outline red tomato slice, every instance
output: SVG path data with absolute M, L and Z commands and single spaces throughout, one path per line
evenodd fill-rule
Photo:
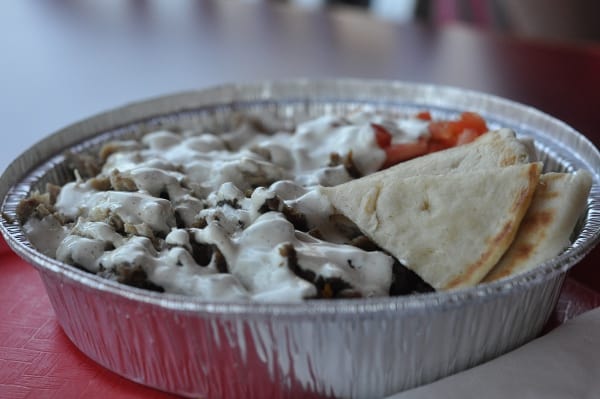
M 471 129 L 475 131 L 479 135 L 485 133 L 488 129 L 485 121 L 479 114 L 472 112 L 465 112 L 461 114 L 460 120 L 463 124 L 463 129 Z
M 456 144 L 457 146 L 469 143 L 475 140 L 480 134 L 476 131 L 472 129 L 464 129 L 459 135 L 457 139 Z
M 377 143 L 380 148 L 384 149 L 390 145 L 392 140 L 392 136 L 387 130 L 387 129 L 380 125 L 375 123 L 370 123 L 373 129 L 375 134 L 375 139 Z
M 386 159 L 382 168 L 387 168 L 400 162 L 408 160 L 427 153 L 428 148 L 428 144 L 426 140 L 421 139 L 415 142 L 401 143 L 391 145 L 385 149 L 386 155 Z
M 382 125 L 371 123 L 375 133 L 375 138 L 380 148 L 384 149 L 386 153 L 386 159 L 382 168 L 386 168 L 401 162 L 429 153 L 446 149 L 471 142 L 488 130 L 486 122 L 479 114 L 472 112 L 463 112 L 458 119 L 454 120 L 431 121 L 428 125 L 430 136 L 428 139 L 422 138 L 416 142 L 408 143 L 392 144 L 392 136 Z M 431 114 L 427 111 L 423 111 L 416 114 L 416 117 L 423 120 L 431 120 Z
M 447 144 L 450 146 L 454 146 L 457 134 L 460 128 L 456 122 L 448 121 L 439 121 L 437 122 L 431 122 L 429 125 L 429 130 L 432 140 Z
M 437 121 L 429 123 L 429 130 L 433 139 L 440 140 L 448 140 L 453 136 L 452 131 L 452 124 L 448 121 Z
M 421 111 L 416 114 L 416 118 L 427 121 L 431 121 L 432 119 L 431 115 L 429 111 Z
M 434 140 L 430 140 L 428 143 L 427 153 L 429 153 L 444 150 L 453 147 L 453 144 L 446 142 Z

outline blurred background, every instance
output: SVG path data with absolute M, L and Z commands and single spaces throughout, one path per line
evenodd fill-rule
M 539 58 L 537 65 L 569 61 L 554 59 L 539 48 L 546 45 L 598 51 L 600 3 L 594 0 L 562 1 L 558 0 L 274 0 L 20 0 L 4 2 L 0 16 L 0 102 L 5 128 L 2 134 L 6 139 L 0 160 L 2 170 L 21 152 L 46 135 L 66 125 L 96 113 L 134 101 L 178 91 L 195 89 L 227 82 L 241 82 L 267 79 L 345 77 L 391 79 L 452 85 L 488 92 L 535 104 L 546 92 L 528 90 L 528 85 L 540 89 L 544 82 L 513 77 L 515 68 L 534 68 L 537 76 L 539 68 L 525 65 L 522 53 L 504 45 L 506 39 L 517 38 L 531 44 L 531 56 Z M 578 66 L 577 74 L 589 79 L 593 71 Z M 554 112 L 561 104 L 543 104 L 549 112 Z
M 345 6 L 353 6 L 370 13 L 379 18 L 400 22 L 415 20 L 432 24 L 449 23 L 458 21 L 497 32 L 535 38 L 565 41 L 574 40 L 597 41 L 600 37 L 600 3 L 594 0 L 573 0 L 569 1 L 559 0 L 281 0 L 306 8 Z

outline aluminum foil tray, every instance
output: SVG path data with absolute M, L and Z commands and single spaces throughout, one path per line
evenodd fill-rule
M 10 247 L 39 271 L 59 321 L 66 334 L 79 349 L 100 364 L 129 379 L 163 390 L 191 397 L 223 398 L 314 397 L 377 398 L 422 384 L 478 364 L 517 347 L 538 335 L 555 305 L 567 270 L 584 257 L 600 239 L 600 154 L 591 142 L 562 122 L 532 108 L 496 97 L 454 88 L 383 81 L 334 80 L 316 81 L 297 80 L 240 85 L 228 85 L 154 99 L 119 108 L 79 122 L 43 139 L 15 160 L 0 178 L 3 217 L 0 228 Z M 225 129 L 232 112 L 249 110 L 270 113 L 294 122 L 327 112 L 338 113 L 365 106 L 410 112 L 429 109 L 435 117 L 450 117 L 466 110 L 479 112 L 493 129 L 502 126 L 514 128 L 520 136 L 535 138 L 538 155 L 545 163 L 546 170 L 567 171 L 586 168 L 594 177 L 587 211 L 575 230 L 573 244 L 565 252 L 523 276 L 463 290 L 394 298 L 309 301 L 297 304 L 224 303 L 201 301 L 193 298 L 145 291 L 105 280 L 40 254 L 30 244 L 15 219 L 16 204 L 33 190 L 43 188 L 46 182 L 64 183 L 71 175 L 65 164 L 64 150 L 79 152 L 93 150 L 109 139 L 139 136 L 145 132 L 165 125 L 204 126 L 215 132 Z

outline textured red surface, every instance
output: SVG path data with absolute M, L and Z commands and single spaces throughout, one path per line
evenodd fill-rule
M 151 389 L 127 380 L 98 365 L 84 355 L 73 345 L 62 331 L 57 321 L 37 271 L 8 250 L 0 238 L 0 398 L 9 398 L 13 399 L 28 398 L 60 399 L 65 398 L 137 398 L 141 397 L 150 399 L 175 398 L 175 396 Z
M 3 240 L 0 239 L 0 398 L 73 398 L 77 397 L 94 398 L 174 398 L 175 396 L 160 392 L 129 381 L 94 363 L 77 349 L 60 329 L 37 271 L 10 252 Z M 589 309 L 600 306 L 600 293 L 592 290 L 572 279 L 567 279 L 556 309 L 549 324 L 549 329 Z

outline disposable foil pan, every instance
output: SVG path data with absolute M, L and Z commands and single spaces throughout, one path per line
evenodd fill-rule
M 423 384 L 480 363 L 519 346 L 539 334 L 557 300 L 566 271 L 586 255 L 600 238 L 600 154 L 591 142 L 565 124 L 535 109 L 493 96 L 453 88 L 382 81 L 332 80 L 319 82 L 298 80 L 218 87 L 159 98 L 130 105 L 78 122 L 42 140 L 16 159 L 0 178 L 0 193 L 3 199 L 1 230 L 11 248 L 38 269 L 58 319 L 66 334 L 79 349 L 103 366 L 127 378 L 152 387 L 190 397 L 229 398 L 308 397 L 380 397 Z M 594 177 L 587 212 L 577 227 L 572 245 L 564 253 L 525 275 L 471 289 L 394 298 L 307 301 L 299 304 L 272 304 L 207 302 L 183 296 L 150 292 L 107 281 L 37 253 L 14 220 L 16 204 L 33 190 L 43 188 L 46 182 L 64 183 L 68 176 L 64 151 L 82 152 L 93 149 L 111 138 L 140 136 L 143 132 L 167 125 L 202 125 L 217 133 L 226 127 L 233 111 L 269 112 L 292 122 L 328 112 L 337 113 L 368 106 L 376 108 L 412 112 L 428 109 L 437 117 L 452 117 L 465 110 L 480 112 L 492 128 L 503 126 L 514 128 L 521 137 L 534 137 L 539 157 L 544 160 L 546 170 L 569 171 L 586 168 Z

